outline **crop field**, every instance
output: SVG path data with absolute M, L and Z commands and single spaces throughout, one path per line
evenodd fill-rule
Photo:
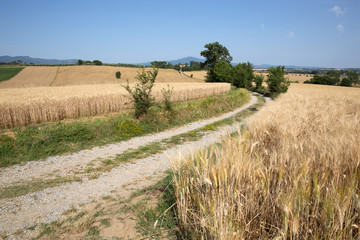
M 9 80 L 0 83 L 0 88 L 13 88 L 34 87 L 57 86 L 104 84 L 126 83 L 126 79 L 130 82 L 135 82 L 137 81 L 136 77 L 138 73 L 142 71 L 141 68 L 117 67 L 105 66 L 62 66 L 58 67 L 52 66 L 27 66 L 18 74 Z M 160 69 L 157 78 L 157 82 L 161 83 L 180 82 L 204 82 L 200 79 L 193 79 L 180 75 L 176 70 L 170 69 Z M 121 73 L 121 78 L 117 79 L 114 74 L 119 70 Z M 146 68 L 146 70 L 151 70 L 151 68 Z
M 263 108 L 249 120 L 247 129 L 237 136 L 223 140 L 222 146 L 187 157 L 175 163 L 175 186 L 178 212 L 181 225 L 195 239 L 338 239 L 357 239 L 360 235 L 359 199 L 360 119 L 360 89 L 330 86 L 312 86 L 300 84 L 292 84 L 288 92 Z
M 0 99 L 0 128 L 9 128 L 17 126 L 23 126 L 36 123 L 41 123 L 66 119 L 72 119 L 85 116 L 91 116 L 105 114 L 115 112 L 119 112 L 131 108 L 130 99 L 128 94 L 121 84 L 104 84 L 100 85 L 94 85 L 51 87 L 17 88 L 9 89 L 0 89 L 0 96 L 5 96 Z M 169 84 L 170 88 L 173 88 L 172 101 L 184 101 L 192 99 L 196 99 L 228 92 L 230 89 L 230 84 L 224 83 L 209 84 L 205 83 L 156 83 L 153 92 L 157 101 L 162 101 L 162 96 L 161 89 L 167 89 Z
M 60 67 L 56 79 L 52 84 L 52 86 L 82 85 L 87 84 L 109 84 L 118 83 L 125 84 L 127 79 L 130 82 L 135 82 L 137 81 L 136 77 L 138 73 L 142 71 L 141 68 L 119 67 L 103 66 L 69 66 L 65 67 Z M 182 82 L 203 82 L 202 80 L 196 79 L 191 79 L 183 76 L 179 74 L 176 70 L 170 69 L 159 69 L 159 72 L 155 82 L 161 83 Z M 120 70 L 121 74 L 121 78 L 116 80 L 115 76 L 115 72 Z M 151 68 L 147 68 L 144 70 L 151 70 Z
M 58 67 L 49 67 L 37 66 L 33 66 L 31 67 L 26 67 L 20 72 L 12 78 L 6 81 L 0 82 L 0 88 L 11 88 L 28 87 L 49 86 L 54 79 L 55 79 L 57 70 L 58 70 Z
M 302 83 L 307 80 L 309 80 L 314 76 L 311 74 L 296 74 L 290 73 L 285 76 L 286 77 L 290 80 L 289 81 L 295 82 L 297 81 L 300 83 Z M 191 76 L 189 75 L 193 74 L 193 78 L 204 80 L 205 80 L 207 73 L 207 71 L 187 71 L 183 73 L 187 76 Z M 260 74 L 266 77 L 267 75 L 267 73 L 254 73 L 256 74 Z
M 20 72 L 23 68 L 24 67 L 10 66 L 0 66 L 0 82 L 7 80 L 11 78 Z

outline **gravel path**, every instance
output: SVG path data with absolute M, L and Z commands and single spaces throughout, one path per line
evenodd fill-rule
M 179 127 L 171 129 L 151 135 L 133 138 L 127 141 L 125 141 L 100 147 L 95 147 L 88 150 L 84 150 L 68 155 L 62 155 L 50 157 L 43 161 L 30 161 L 23 165 L 17 165 L 1 169 L 0 172 L 0 186 L 5 187 L 13 184 L 17 182 L 30 181 L 30 180 L 42 178 L 42 179 L 58 177 L 62 177 L 70 175 L 77 171 L 82 170 L 87 167 L 89 163 L 97 159 L 108 159 L 124 152 L 130 149 L 136 149 L 141 146 L 144 146 L 152 142 L 159 141 L 203 127 L 214 122 L 228 118 L 256 103 L 257 99 L 256 97 L 252 96 L 251 101 L 240 108 L 220 116 L 205 120 L 195 122 Z
M 82 182 L 74 182 L 32 193 L 12 199 L 6 199 L 0 200 L 0 234 L 10 234 L 9 239 L 17 239 L 10 236 L 19 230 L 41 223 L 49 223 L 56 220 L 67 210 L 73 207 L 77 207 L 81 204 L 100 199 L 104 196 L 117 194 L 126 197 L 129 193 L 126 187 L 130 184 L 145 184 L 149 177 L 158 176 L 171 167 L 170 159 L 177 157 L 181 154 L 185 155 L 192 151 L 195 151 L 213 144 L 221 139 L 227 133 L 236 131 L 239 126 L 239 123 L 233 125 L 221 127 L 216 131 L 206 133 L 200 140 L 179 145 L 149 157 L 137 160 L 133 163 L 124 163 L 101 175 L 96 179 L 90 179 L 84 178 Z M 67 156 L 60 156 L 48 158 L 46 161 L 30 162 L 25 165 L 10 167 L 3 170 L 0 176 L 1 184 L 9 182 L 15 182 L 21 179 L 27 180 L 31 177 L 36 178 L 52 171 L 64 168 L 69 171 L 77 165 L 87 163 L 99 157 L 105 158 L 120 154 L 127 149 L 134 148 L 145 145 L 151 142 L 158 141 L 183 133 L 191 131 L 202 127 L 213 122 L 228 118 L 249 107 L 257 102 L 257 98 L 253 96 L 251 102 L 236 110 L 218 117 L 207 120 L 197 122 L 149 136 L 134 138 L 128 141 L 110 145 L 103 147 L 97 147 L 90 150 L 86 150 Z

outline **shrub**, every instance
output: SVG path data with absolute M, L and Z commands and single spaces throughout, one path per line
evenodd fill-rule
M 118 70 L 115 74 L 116 78 L 119 79 L 121 78 L 121 72 L 119 71 Z
M 143 129 L 139 127 L 137 123 L 133 121 L 127 119 L 123 119 L 125 120 L 120 121 L 119 126 L 119 132 L 120 136 L 124 137 L 128 137 L 140 135 L 142 133 Z
M 170 88 L 170 87 L 171 86 L 167 85 L 168 88 L 166 89 L 164 88 L 161 90 L 162 92 L 164 104 L 164 107 L 166 111 L 171 111 L 173 110 L 172 101 L 171 103 L 171 98 L 173 91 L 174 87 Z
M 268 68 L 269 72 L 267 83 L 271 94 L 277 94 L 286 92 L 288 90 L 288 86 L 290 85 L 289 81 L 285 78 L 285 67 L 283 66 L 279 66 L 277 67 L 272 67 Z
M 93 64 L 98 65 L 102 65 L 103 63 L 102 62 L 98 60 L 95 60 L 94 59 Z
M 346 77 L 342 79 L 340 85 L 342 86 L 351 87 L 352 86 L 352 82 L 350 78 Z
M 263 85 L 264 77 L 263 75 L 257 75 L 254 77 L 254 81 L 256 85 L 255 86 L 255 90 L 262 88 L 263 88 L 262 83 Z
M 223 60 L 215 64 L 215 65 L 211 72 L 210 70 L 207 75 L 212 74 L 212 76 L 207 76 L 216 82 L 224 82 L 233 83 L 232 68 L 231 64 Z
M 147 113 L 149 109 L 152 105 L 154 101 L 154 99 L 151 95 L 152 88 L 153 88 L 156 77 L 158 73 L 158 71 L 155 67 L 152 72 L 150 71 L 146 71 L 145 73 L 145 69 L 143 66 L 142 71 L 142 73 L 138 73 L 138 75 L 136 78 L 141 82 L 134 85 L 133 90 L 130 86 L 129 81 L 127 81 L 127 86 L 123 86 L 129 93 L 132 97 L 132 100 L 134 104 L 135 110 L 135 114 L 136 118 L 140 118 L 143 115 Z

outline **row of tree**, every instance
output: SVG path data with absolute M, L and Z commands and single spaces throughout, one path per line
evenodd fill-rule
M 163 61 L 155 61 L 151 62 L 152 67 L 166 69 L 174 69 L 178 71 L 180 70 L 180 63 L 178 64 L 173 64 L 169 62 Z M 204 63 L 193 61 L 191 61 L 190 64 L 183 64 L 186 66 L 181 69 L 184 71 L 193 71 L 204 70 L 206 69 L 206 65 Z
M 78 65 L 103 65 L 103 64 L 100 60 L 96 60 L 90 61 L 88 60 L 84 61 L 80 59 L 78 61 Z
M 262 75 L 255 75 L 254 72 L 253 66 L 250 62 L 244 63 L 240 63 L 235 66 L 231 66 L 232 57 L 227 48 L 217 42 L 204 45 L 206 49 L 200 53 L 206 60 L 205 63 L 208 69 L 206 80 L 206 82 L 227 82 L 238 88 L 245 88 L 249 90 L 256 91 L 262 94 L 268 95 L 276 95 L 280 93 L 286 92 L 290 83 L 285 77 L 285 66 L 271 67 L 267 69 L 269 73 L 266 81 L 268 85 L 267 89 L 263 88 L 264 76 Z
M 333 70 L 331 70 L 322 75 L 318 74 L 315 74 L 310 80 L 303 82 L 306 83 L 316 84 L 331 85 L 336 85 L 352 87 L 354 84 L 360 84 L 359 76 L 357 72 L 355 71 L 349 71 L 345 72 L 345 77 L 341 77 L 340 72 Z

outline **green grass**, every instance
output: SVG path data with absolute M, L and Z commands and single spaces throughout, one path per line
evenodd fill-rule
M 0 66 L 0 82 L 3 81 L 5 81 L 13 77 L 21 71 L 24 67 L 18 67 L 10 66 L 12 67 L 4 66 Z
M 15 139 L 0 133 L 0 167 L 4 167 L 29 161 L 41 159 L 51 156 L 66 153 L 74 152 L 79 150 L 126 140 L 137 135 L 143 135 L 162 131 L 169 128 L 186 124 L 195 121 L 215 116 L 232 110 L 246 103 L 250 99 L 250 95 L 245 89 L 235 89 L 226 94 L 210 97 L 199 100 L 180 103 L 174 103 L 174 110 L 170 112 L 164 110 L 163 106 L 157 105 L 151 108 L 148 114 L 140 120 L 136 120 L 133 112 L 105 118 L 93 120 L 80 120 L 64 123 L 58 123 L 42 124 L 12 129 Z M 118 125 L 126 119 L 134 121 L 141 130 L 134 135 L 129 136 L 120 134 Z

